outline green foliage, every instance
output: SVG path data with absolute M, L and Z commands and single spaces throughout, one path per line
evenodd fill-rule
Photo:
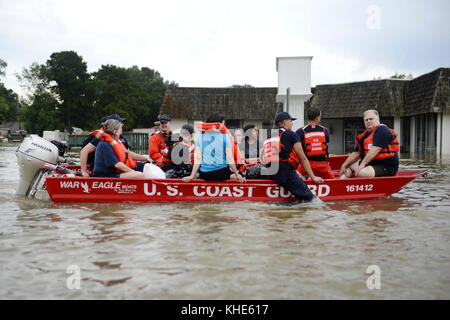
M 52 54 L 46 64 L 47 69 L 46 74 L 50 83 L 55 82 L 56 84 L 50 86 L 51 91 L 58 96 L 60 103 L 58 110 L 58 118 L 65 120 L 66 127 L 70 128 L 73 126 L 81 127 L 85 122 L 84 117 L 90 113 L 90 108 L 89 97 L 87 93 L 87 83 L 89 79 L 89 75 L 87 72 L 87 66 L 82 57 L 73 51 L 64 51 Z
M 413 79 L 413 76 L 410 72 L 408 75 L 404 74 L 399 74 L 396 72 L 397 73 L 389 78 L 394 79 L 405 79 L 409 80 Z
M 6 120 L 7 121 L 16 121 L 19 110 L 19 102 L 18 95 L 12 90 L 6 88 L 2 82 L 0 82 L 0 121 Z M 0 76 L 5 76 L 6 72 L 5 71 L 7 64 L 4 60 L 0 59 Z
M 3 60 L 0 58 L 0 77 L 5 76 L 6 72 L 5 74 L 4 68 L 5 70 L 7 66 L 7 63 Z
M 136 66 L 125 68 L 112 65 L 102 65 L 99 70 L 91 74 L 87 72 L 87 66 L 82 57 L 73 51 L 63 51 L 52 54 L 45 64 L 39 64 L 35 62 L 16 76 L 27 95 L 20 110 L 20 118 L 30 132 L 41 134 L 44 129 L 49 130 L 79 127 L 88 130 L 98 128 L 100 120 L 103 116 L 115 113 L 126 119 L 124 131 L 142 127 L 152 127 L 157 118 L 164 95 L 167 88 L 179 86 L 176 82 L 165 81 L 158 72 L 146 67 L 140 68 Z M 17 114 L 20 106 L 16 95 L 16 101 L 14 105 Z M 0 62 L 0 73 L 4 69 Z M 12 105 L 8 103 L 10 110 Z M 2 92 L 0 87 L 0 97 Z
M 64 123 L 58 118 L 58 109 L 59 103 L 51 93 L 47 92 L 42 92 L 35 95 L 31 104 L 23 106 L 20 111 L 20 119 L 25 122 L 25 127 L 28 132 L 38 134 L 42 136 L 43 130 L 64 130 Z
M 31 101 L 36 93 L 41 93 L 49 90 L 49 81 L 47 77 L 47 69 L 45 65 L 40 65 L 36 62 L 33 62 L 29 68 L 24 68 L 20 74 L 16 73 L 15 75 L 21 86 L 27 94 L 26 99 L 29 101 Z
M 232 88 L 253 88 L 255 87 L 249 84 L 239 85 L 240 84 L 235 84 L 230 87 Z
M 7 103 L 5 98 L 0 96 L 0 121 L 6 120 L 6 118 L 10 108 L 9 107 Z
M 98 119 L 105 115 L 116 113 L 122 117 L 127 119 L 124 126 L 124 131 L 139 127 L 149 127 L 153 126 L 153 122 L 156 121 L 165 91 L 168 85 L 176 86 L 176 83 L 165 83 L 163 79 L 158 72 L 146 67 L 140 69 L 136 66 L 127 69 L 111 65 L 103 65 L 100 69 L 93 74 L 93 79 L 96 83 L 97 89 L 95 108 L 99 112 Z

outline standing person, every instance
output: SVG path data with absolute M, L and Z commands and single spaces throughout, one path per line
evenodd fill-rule
M 315 176 L 303 151 L 298 135 L 292 131 L 293 121 L 297 119 L 292 117 L 286 112 L 279 112 L 274 120 L 279 130 L 279 136 L 273 137 L 266 140 L 263 147 L 264 151 L 264 162 L 271 167 L 261 170 L 262 174 L 265 171 L 277 171 L 268 177 L 273 180 L 279 185 L 290 191 L 300 201 L 312 201 L 314 196 L 304 181 L 297 175 L 296 170 L 288 161 L 293 149 L 301 164 L 314 183 L 322 183 L 323 179 L 319 177 Z
M 159 127 L 159 131 L 153 133 L 149 141 L 149 156 L 161 169 L 164 165 L 163 160 L 163 154 L 165 150 L 166 152 L 167 146 L 165 141 L 171 133 L 170 129 L 171 121 L 170 116 L 166 114 L 162 114 L 159 118 L 160 125 Z
M 260 153 L 260 149 L 261 144 L 259 138 L 259 130 L 255 124 L 250 124 L 244 127 L 245 140 L 243 149 L 244 151 L 245 160 L 252 162 L 256 162 L 258 160 Z
M 100 141 L 97 146 L 96 151 L 95 163 L 93 172 L 93 176 L 98 177 L 143 178 L 144 176 L 142 172 L 144 166 L 143 162 L 138 163 L 133 159 L 128 150 L 119 138 L 122 133 L 122 124 L 119 120 L 109 119 L 103 124 L 103 130 L 97 130 L 93 132 Z
M 342 165 L 340 171 L 340 178 L 350 178 L 354 172 L 356 177 L 368 177 L 393 176 L 397 173 L 399 165 L 399 160 L 398 153 L 400 150 L 397 134 L 391 129 L 385 125 L 380 123 L 379 113 L 375 110 L 368 110 L 364 112 L 363 117 L 366 130 L 356 137 L 356 144 L 354 152 L 350 154 L 346 161 Z
M 324 179 L 334 179 L 335 177 L 331 170 L 328 160 L 328 153 L 329 133 L 328 129 L 320 125 L 321 117 L 321 112 L 318 108 L 312 107 L 307 111 L 308 125 L 297 130 L 296 132 L 300 138 L 303 150 L 315 175 L 316 175 Z M 306 172 L 300 164 L 297 169 L 301 175 L 305 176 Z
M 191 175 L 182 179 L 183 182 L 190 182 L 196 175 L 199 171 L 199 178 L 210 181 L 221 181 L 230 179 L 237 180 L 241 183 L 245 182 L 245 178 L 239 174 L 235 161 L 233 150 L 234 146 L 231 139 L 231 135 L 225 125 L 224 117 L 217 114 L 212 114 L 207 119 L 206 123 L 196 123 L 196 125 L 202 132 L 195 142 L 195 152 L 193 169 Z
M 95 152 L 100 140 L 98 139 L 91 133 L 83 142 L 82 147 L 80 151 L 80 160 L 81 172 L 84 177 L 89 177 L 90 173 L 87 168 L 87 166 L 89 163 L 91 172 L 92 172 L 95 164 Z M 139 155 L 134 152 L 129 150 L 129 145 L 125 137 L 124 138 L 121 134 L 119 138 L 123 144 L 128 151 L 131 156 L 136 160 L 141 161 L 150 161 L 149 155 Z M 126 119 L 121 117 L 116 114 L 112 114 L 101 118 L 100 125 L 101 129 L 103 129 L 103 126 L 106 121 L 112 119 L 117 120 L 123 124 Z

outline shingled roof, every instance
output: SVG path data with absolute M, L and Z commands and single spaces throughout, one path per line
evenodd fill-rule
M 450 111 L 450 68 L 440 68 L 430 73 L 425 74 L 409 82 L 405 94 L 406 99 L 404 107 L 404 115 L 414 115 L 433 112 L 445 112 Z
M 282 111 L 282 103 L 277 103 L 275 100 L 277 92 L 277 88 L 232 87 L 228 88 L 205 88 L 183 87 L 167 88 L 163 101 L 161 112 L 170 114 L 172 118 L 202 119 L 203 121 L 209 114 L 216 113 L 222 114 L 228 119 L 250 119 L 273 120 L 277 112 Z
M 338 84 L 323 85 L 319 85 L 312 89 L 314 94 L 306 104 L 309 106 L 316 106 L 321 107 L 323 118 L 360 117 L 365 110 L 370 109 L 377 109 L 383 117 L 404 116 L 409 116 L 440 111 L 446 111 L 450 109 L 449 101 L 450 93 L 449 84 L 450 68 L 440 68 L 411 80 L 388 79 Z

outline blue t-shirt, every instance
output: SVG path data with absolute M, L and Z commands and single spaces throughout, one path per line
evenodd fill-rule
M 202 161 L 200 167 L 200 171 L 205 172 L 209 172 L 217 170 L 222 169 L 228 166 L 226 159 L 226 148 L 231 148 L 232 146 L 231 141 L 229 135 L 222 133 L 211 132 L 207 132 L 200 135 L 195 142 L 195 145 L 201 149 L 202 155 Z
M 282 131 L 280 129 L 279 133 L 281 136 L 280 142 L 282 146 L 281 148 L 280 155 L 279 155 L 281 159 L 288 159 L 291 152 L 292 152 L 294 144 L 298 142 L 300 142 L 300 138 L 295 132 L 291 130 L 286 130 L 282 135 Z
M 119 177 L 119 173 L 116 172 L 115 164 L 119 162 L 119 160 L 114 151 L 112 147 L 109 143 L 103 141 L 99 141 L 96 150 L 95 163 L 93 173 L 93 177 Z

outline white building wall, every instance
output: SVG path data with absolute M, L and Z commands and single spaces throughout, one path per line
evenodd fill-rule
M 450 155 L 450 113 L 443 113 L 442 116 L 442 138 L 441 142 L 442 148 L 442 155 L 446 155 L 446 156 Z M 439 144 L 438 147 L 439 149 Z
M 415 153 L 416 145 L 415 128 L 415 118 L 413 115 L 410 119 L 410 152 L 411 154 Z
M 283 110 L 289 112 L 291 116 L 298 119 L 293 124 L 293 129 L 294 131 L 304 126 L 304 102 L 306 101 L 312 96 L 311 91 L 311 66 L 312 56 L 303 56 L 299 57 L 277 57 L 276 62 L 276 69 L 278 73 L 278 90 L 276 98 L 276 102 L 282 102 L 284 106 Z M 287 110 L 286 102 L 287 90 L 289 87 L 289 105 Z
M 183 125 L 188 124 L 188 119 L 180 118 L 175 118 L 177 119 L 172 118 L 171 125 L 170 129 L 173 131 L 179 131 Z
M 344 119 L 323 119 L 320 124 L 324 126 L 330 131 L 330 141 L 328 145 L 328 152 L 331 154 L 343 154 L 344 150 L 344 127 L 343 129 L 344 123 Z

